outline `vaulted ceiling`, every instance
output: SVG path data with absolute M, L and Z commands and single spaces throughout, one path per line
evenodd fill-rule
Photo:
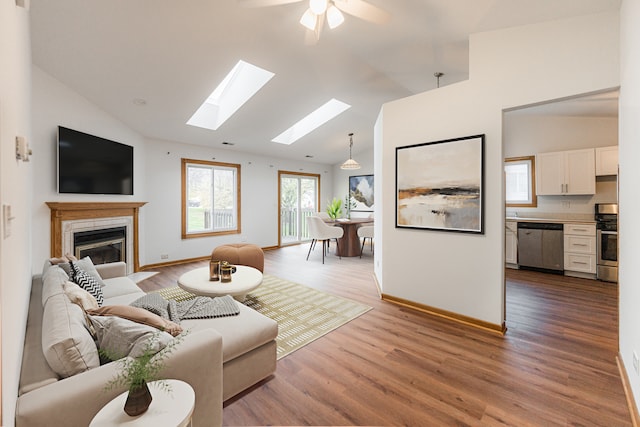
M 316 44 L 305 43 L 305 29 L 297 22 L 308 7 L 307 0 L 266 7 L 248 8 L 236 0 L 32 0 L 31 5 L 31 31 L 33 63 L 146 137 L 255 153 L 264 155 L 332 164 L 341 163 L 348 155 L 348 133 L 354 132 L 353 154 L 372 148 L 373 127 L 383 103 L 436 88 L 435 72 L 442 72 L 440 86 L 468 79 L 468 36 L 472 33 L 619 9 L 620 0 L 366 0 L 390 13 L 391 20 L 382 26 L 345 14 L 345 24 L 332 30 L 324 28 Z M 216 131 L 189 126 L 184 124 L 216 86 L 240 59 L 276 73 L 266 86 Z M 270 140 L 332 97 L 353 106 L 343 114 L 289 146 L 274 143 Z

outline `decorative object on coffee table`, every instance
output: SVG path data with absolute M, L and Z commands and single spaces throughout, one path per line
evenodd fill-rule
M 220 266 L 220 278 L 221 282 L 226 283 L 233 281 L 232 280 L 232 272 L 233 266 L 231 266 L 228 262 L 224 261 Z
M 212 281 L 219 281 L 220 279 L 220 274 L 219 276 L 221 261 L 219 260 L 213 260 L 213 258 L 210 262 L 209 276 L 210 276 L 209 280 Z

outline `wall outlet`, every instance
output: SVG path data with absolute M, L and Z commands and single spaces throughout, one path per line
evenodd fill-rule
M 169 258 L 169 255 L 167 254 L 161 254 L 160 257 L 161 259 L 165 260 Z
M 640 374 L 640 370 L 639 363 L 638 355 L 636 351 L 633 351 L 633 368 L 637 375 Z

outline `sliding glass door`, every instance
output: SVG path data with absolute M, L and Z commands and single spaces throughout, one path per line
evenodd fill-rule
M 279 235 L 280 239 L 279 244 L 283 245 L 299 243 L 308 240 L 308 232 L 306 218 L 318 212 L 320 176 L 316 174 L 308 174 L 280 171 L 279 174 L 279 220 L 280 228 Z

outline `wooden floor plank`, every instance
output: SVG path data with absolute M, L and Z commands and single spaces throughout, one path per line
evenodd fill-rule
M 550 426 L 556 425 L 631 426 L 631 421 L 615 360 L 618 349 L 617 285 L 609 283 L 527 271 L 507 270 L 506 300 L 507 332 L 504 337 L 381 301 L 373 277 L 373 257 L 367 250 L 362 258 L 337 258 L 333 249 L 323 265 L 319 253 L 314 253 L 305 261 L 308 245 L 298 245 L 265 252 L 265 273 L 358 301 L 373 307 L 371 311 L 280 360 L 275 375 L 224 404 L 224 425 L 395 425 Z M 156 269 L 160 273 L 140 283 L 144 290 L 152 290 L 175 285 L 179 274 L 207 263 L 201 262 Z

